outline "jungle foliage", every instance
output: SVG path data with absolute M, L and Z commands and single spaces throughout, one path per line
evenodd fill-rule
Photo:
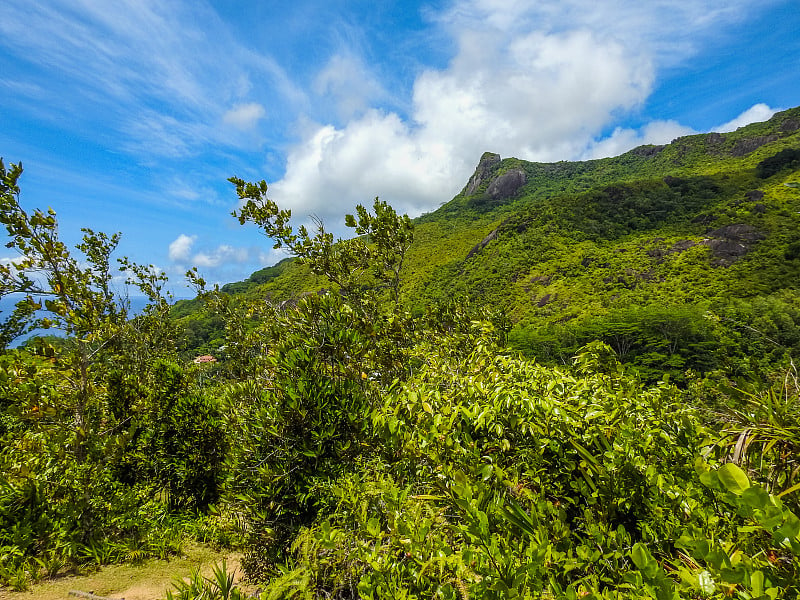
M 665 369 L 675 381 L 683 378 L 687 369 L 703 375 L 720 368 L 736 372 L 767 369 L 783 351 L 794 352 L 798 308 L 797 285 L 800 280 L 800 198 L 796 155 L 800 142 L 800 109 L 792 109 L 730 133 L 682 137 L 665 146 L 643 146 L 618 157 L 579 162 L 532 163 L 513 158 L 498 160 L 485 171 L 474 191 L 468 187 L 437 210 L 415 220 L 415 239 L 406 252 L 399 293 L 412 313 L 421 314 L 429 304 L 459 296 L 506 313 L 512 321 L 511 345 L 526 355 L 553 365 L 568 362 L 580 345 L 594 339 L 621 340 L 619 359 L 654 383 Z M 258 298 L 289 302 L 330 285 L 301 261 L 290 259 L 254 274 L 246 281 L 226 285 L 226 291 L 248 302 Z M 182 346 L 184 356 L 211 352 L 224 345 L 221 322 L 199 311 L 195 308 L 173 313 L 187 333 Z M 742 312 L 756 313 L 769 305 L 770 319 L 780 321 L 787 343 L 753 342 L 758 333 L 743 327 Z M 510 171 L 525 172 L 525 183 L 508 197 L 492 197 L 489 207 L 484 202 L 488 188 Z M 661 330 L 692 331 L 678 346 L 652 329 L 654 318 Z
M 257 225 L 294 258 L 238 287 L 208 288 L 197 270 L 187 273 L 199 291 L 197 300 L 170 307 L 158 272 L 124 258 L 111 268 L 117 238 L 88 230 L 74 252 L 60 241 L 53 211 L 28 213 L 19 204 L 21 165 L 0 166 L 3 223 L 20 260 L 4 265 L 2 295 L 18 293 L 17 309 L 4 322 L 5 343 L 33 328 L 56 327 L 67 334 L 59 341 L 44 337 L 0 352 L 0 579 L 10 587 L 108 562 L 177 553 L 184 535 L 242 548 L 247 575 L 262 582 L 261 598 L 426 598 L 769 599 L 797 597 L 800 577 L 800 387 L 793 361 L 800 343 L 797 266 L 786 258 L 796 223 L 791 161 L 761 181 L 756 165 L 792 145 L 792 131 L 708 173 L 665 170 L 679 158 L 693 170 L 715 153 L 739 153 L 744 133 L 725 138 L 682 139 L 663 149 L 588 164 L 553 166 L 557 201 L 523 193 L 485 212 L 473 211 L 463 196 L 441 213 L 413 222 L 379 200 L 344 219 L 356 237 L 339 241 L 323 227 L 293 229 L 290 213 L 269 200 L 266 183 L 231 178 L 243 207 L 234 216 Z M 242 598 L 224 567 L 210 578 L 194 577 L 164 595 L 174 598 Z M 142 314 L 133 317 L 109 284 L 120 267 L 151 302 Z M 214 348 L 219 362 L 195 365 L 186 359 L 191 339 Z M 619 179 L 579 189 L 603 167 Z M 494 168 L 529 168 L 530 181 L 544 169 L 514 162 Z M 766 213 L 749 210 L 755 196 L 767 206 Z M 745 196 L 764 180 L 764 195 Z M 642 177 L 648 159 L 659 167 Z M 459 256 L 441 250 L 448 239 Z M 764 124 L 750 129 L 764 138 Z

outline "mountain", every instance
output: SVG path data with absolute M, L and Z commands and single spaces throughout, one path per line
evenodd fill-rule
M 537 163 L 485 153 L 461 192 L 437 210 L 416 219 L 415 240 L 408 253 L 403 273 L 403 296 L 411 309 L 420 310 L 429 303 L 461 296 L 504 310 L 513 323 L 511 341 L 516 347 L 543 360 L 567 360 L 580 344 L 590 339 L 610 340 L 621 357 L 631 354 L 641 368 L 673 360 L 676 372 L 686 367 L 705 369 L 714 361 L 701 351 L 714 321 L 752 318 L 760 299 L 793 323 L 800 306 L 796 292 L 800 278 L 800 190 L 791 186 L 800 182 L 800 107 L 775 114 L 769 121 L 749 125 L 729 134 L 712 133 L 681 137 L 664 146 L 641 146 L 617 157 L 577 162 Z M 232 293 L 283 301 L 330 286 L 290 260 L 255 273 L 246 281 L 225 286 Z M 664 352 L 636 354 L 642 343 L 617 339 L 632 329 Z M 773 321 L 758 333 L 768 337 L 777 326 Z

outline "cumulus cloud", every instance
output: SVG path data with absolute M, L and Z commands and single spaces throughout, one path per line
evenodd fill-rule
M 207 252 L 199 252 L 192 257 L 192 264 L 201 268 L 214 268 L 226 264 L 236 263 L 243 264 L 251 261 L 251 253 L 249 249 L 243 248 L 237 248 L 224 244 L 211 251 Z
M 624 128 L 616 128 L 610 136 L 592 143 L 582 158 L 590 159 L 617 156 L 637 146 L 650 144 L 657 145 L 666 144 L 678 137 L 699 133 L 690 128 L 672 120 L 650 122 L 640 129 Z
M 197 237 L 184 234 L 180 234 L 174 241 L 169 244 L 168 254 L 170 261 L 185 263 L 190 259 L 192 248 Z
M 165 270 L 173 281 L 179 281 L 183 279 L 188 267 L 196 267 L 209 286 L 222 285 L 228 282 L 245 280 L 250 274 L 259 269 L 276 264 L 281 260 L 289 256 L 285 249 L 272 249 L 261 246 L 239 247 L 227 244 L 222 244 L 212 248 L 202 248 L 190 253 L 182 260 L 171 264 Z
M 236 128 L 242 130 L 250 130 L 262 119 L 266 116 L 266 109 L 259 103 L 252 102 L 250 103 L 237 104 L 223 115 L 223 122 Z
M 732 132 L 739 128 L 752 123 L 757 122 L 765 121 L 771 118 L 780 109 L 774 109 L 763 103 L 759 103 L 754 105 L 742 113 L 732 120 L 713 129 L 713 130 L 721 133 Z
M 601 39 L 587 29 L 553 34 L 536 31 L 507 40 L 494 34 L 469 32 L 462 35 L 459 54 L 446 71 L 427 71 L 417 80 L 414 92 L 415 118 L 423 126 L 422 135 L 427 140 L 448 140 L 456 150 L 465 149 L 473 157 L 488 149 L 535 160 L 551 160 L 574 156 L 588 133 L 594 133 L 608 121 L 614 111 L 633 109 L 647 97 L 653 78 L 652 66 L 646 57 L 632 56 L 620 43 Z
M 313 213 L 329 219 L 376 194 L 402 211 L 417 214 L 456 194 L 484 151 L 491 150 L 532 160 L 556 160 L 580 155 L 593 134 L 607 122 L 615 111 L 632 109 L 645 99 L 652 83 L 652 69 L 646 57 L 630 56 L 621 44 L 600 40 L 587 30 L 548 35 L 538 31 L 508 40 L 494 32 L 467 32 L 461 36 L 459 53 L 446 70 L 425 70 L 414 84 L 412 121 L 405 121 L 396 113 L 371 110 L 341 128 L 321 124 L 289 152 L 284 178 L 272 186 L 272 196 L 280 203 L 305 214 Z
M 625 128 L 616 128 L 611 135 L 591 143 L 582 157 L 586 159 L 616 156 L 637 146 L 649 144 L 659 145 L 669 143 L 676 138 L 683 136 L 696 134 L 700 132 L 672 120 L 652 121 L 639 129 Z M 748 109 L 729 122 L 712 128 L 716 132 L 730 132 L 749 124 L 767 120 L 779 110 L 770 107 L 760 102 Z
M 282 180 L 271 187 L 271 194 L 280 204 L 294 208 L 301 215 L 315 214 L 327 220 L 333 218 L 341 220 L 341 210 L 351 210 L 355 204 L 371 204 L 372 197 L 378 195 L 392 203 L 397 210 L 418 213 L 436 199 L 452 194 L 447 162 L 454 159 L 448 153 L 450 146 L 423 148 L 421 139 L 395 114 L 371 110 L 363 118 L 351 121 L 343 130 L 330 126 L 319 127 L 303 144 L 292 149 L 288 156 L 286 174 Z
M 174 241 L 169 244 L 168 253 L 170 261 L 183 265 L 190 265 L 202 268 L 216 268 L 228 265 L 237 264 L 241 265 L 251 262 L 262 262 L 270 257 L 257 248 L 236 247 L 226 244 L 222 244 L 210 250 L 204 249 L 193 253 L 197 235 L 180 234 Z
M 271 196 L 281 205 L 294 209 L 298 216 L 314 214 L 337 224 L 342 212 L 377 195 L 405 213 L 418 214 L 452 197 L 463 186 L 484 150 L 536 161 L 551 161 L 617 154 L 643 143 L 664 143 L 693 130 L 673 121 L 656 121 L 637 130 L 619 129 L 603 140 L 600 135 L 608 125 L 641 108 L 650 94 L 659 69 L 690 57 L 700 34 L 742 17 L 747 5 L 743 0 L 734 0 L 723 7 L 711 0 L 688 3 L 671 0 L 656 0 L 647 3 L 618 0 L 602 3 L 586 0 L 545 0 L 536 3 L 502 0 L 466 0 L 438 15 L 438 23 L 456 42 L 456 53 L 445 68 L 422 70 L 415 79 L 409 115 L 369 108 L 339 127 L 325 122 L 306 127 L 300 140 L 289 149 L 284 176 L 271 186 Z M 332 93 L 353 84 L 352 65 L 334 59 L 318 76 L 318 89 Z

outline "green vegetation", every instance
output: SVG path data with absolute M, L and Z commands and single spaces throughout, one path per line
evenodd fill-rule
M 415 241 L 408 249 L 401 276 L 401 295 L 412 314 L 422 314 L 428 305 L 458 296 L 505 312 L 513 322 L 512 347 L 547 364 L 564 364 L 583 343 L 600 338 L 614 345 L 612 338 L 626 331 L 621 361 L 655 383 L 666 370 L 675 381 L 684 378 L 687 370 L 703 374 L 722 368 L 731 374 L 772 365 L 782 349 L 793 352 L 794 342 L 757 344 L 759 354 L 752 354 L 754 331 L 744 331 L 741 310 L 753 314 L 779 296 L 785 318 L 772 314 L 790 328 L 785 335 L 793 336 L 800 272 L 800 201 L 796 157 L 800 141 L 800 109 L 793 109 L 731 133 L 688 136 L 662 147 L 644 146 L 617 157 L 590 161 L 543 164 L 485 156 L 466 189 L 438 210 L 415 220 Z M 235 298 L 250 301 L 259 298 L 290 302 L 331 285 L 300 262 L 289 259 L 271 269 L 266 282 L 258 271 L 246 282 L 225 287 Z M 185 356 L 216 352 L 224 343 L 221 322 L 196 310 L 175 315 L 189 333 L 182 348 Z M 507 197 L 487 194 L 494 182 L 516 171 L 525 173 L 525 182 Z M 688 327 L 693 332 L 676 346 L 641 321 L 661 320 L 661 327 Z M 650 310 L 660 316 L 644 316 Z
M 0 161 L 0 218 L 21 260 L 0 266 L 3 294 L 15 293 L 24 295 L 4 324 L 5 342 L 31 329 L 56 327 L 68 336 L 55 344 L 42 337 L 18 349 L 6 349 L 0 356 L 0 437 L 0 537 L 2 581 L 19 588 L 43 575 L 124 559 L 137 561 L 149 556 L 165 556 L 180 549 L 185 516 L 175 510 L 203 509 L 217 500 L 217 479 L 224 452 L 224 440 L 215 421 L 215 400 L 194 387 L 185 368 L 175 363 L 174 328 L 166 317 L 169 306 L 161 292 L 165 279 L 152 269 L 120 258 L 118 268 L 129 275 L 129 281 L 151 299 L 143 314 L 129 319 L 126 302 L 113 297 L 111 255 L 119 238 L 86 230 L 76 258 L 59 238 L 55 213 L 38 211 L 29 215 L 18 203 L 21 165 L 12 165 L 8 171 Z
M 797 236 L 796 168 L 796 109 L 730 135 L 685 137 L 664 148 L 640 148 L 616 159 L 549 165 L 487 159 L 465 191 L 440 210 L 413 222 L 379 200 L 344 219 L 357 237 L 338 241 L 319 222 L 315 232 L 291 226 L 291 216 L 267 197 L 267 185 L 231 178 L 243 206 L 236 218 L 254 223 L 293 257 L 238 284 L 209 290 L 196 270 L 189 273 L 199 298 L 170 308 L 154 270 L 121 259 L 120 266 L 151 299 L 151 306 L 134 319 L 110 292 L 111 256 L 118 238 L 88 231 L 75 256 L 59 241 L 53 212 L 27 214 L 19 205 L 20 166 L 2 167 L 2 222 L 22 259 L 3 268 L 3 292 L 24 295 L 2 328 L 5 343 L 30 328 L 56 325 L 68 334 L 60 343 L 43 338 L 3 352 L 0 380 L 0 579 L 20 590 L 36 579 L 94 565 L 175 553 L 187 537 L 242 549 L 244 570 L 262 585 L 261 598 L 481 599 L 792 598 L 800 593 L 800 387 L 792 358 L 800 347 Z M 223 566 L 208 577 L 195 576 L 164 593 L 169 598 L 243 598 Z M 192 351 L 215 348 L 217 363 L 191 365 Z M 497 196 L 497 176 L 517 184 L 508 197 Z M 183 328 L 182 349 L 172 341 Z

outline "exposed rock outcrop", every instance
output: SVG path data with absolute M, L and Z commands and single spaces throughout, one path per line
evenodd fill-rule
M 631 153 L 637 156 L 648 158 L 654 157 L 660 153 L 666 146 L 664 145 L 645 145 L 634 148 Z
M 470 196 L 476 193 L 482 183 L 490 178 L 496 167 L 501 161 L 501 155 L 489 152 L 484 152 L 474 173 L 468 182 L 464 192 L 464 196 Z
M 752 190 L 745 193 L 745 197 L 749 200 L 755 202 L 762 200 L 766 194 L 761 190 Z
M 752 137 L 754 138 L 748 138 L 737 141 L 731 151 L 731 155 L 735 157 L 741 157 L 751 153 L 760 147 L 766 144 L 777 140 L 780 137 L 772 133 L 771 135 Z
M 551 294 L 547 294 L 537 301 L 537 307 L 543 307 L 547 305 L 551 300 L 552 296 Z
M 470 258 L 481 251 L 492 241 L 496 239 L 499 229 L 498 227 L 491 232 L 480 242 L 473 247 L 466 256 L 466 260 Z
M 510 170 L 494 179 L 490 184 L 486 192 L 489 197 L 493 200 L 498 200 L 508 198 L 512 196 L 526 183 L 527 179 L 525 172 L 522 169 L 516 168 Z
M 679 254 L 697 245 L 697 242 L 688 239 L 678 241 L 668 248 L 660 244 L 655 247 L 646 250 L 646 254 L 650 257 L 656 259 L 655 261 L 658 265 L 665 261 L 666 257 L 672 254 Z M 664 242 L 663 238 L 655 238 L 652 243 Z
M 788 118 L 781 123 L 780 128 L 781 132 L 786 133 L 792 133 L 800 128 L 800 119 L 796 118 Z
M 685 251 L 697 245 L 696 241 L 690 240 L 682 240 L 675 243 L 667 252 L 669 254 L 680 253 Z
M 732 224 L 710 232 L 710 238 L 703 240 L 702 244 L 708 246 L 714 256 L 714 265 L 728 267 L 747 253 L 752 245 L 765 237 L 765 236 L 754 227 L 746 224 Z

